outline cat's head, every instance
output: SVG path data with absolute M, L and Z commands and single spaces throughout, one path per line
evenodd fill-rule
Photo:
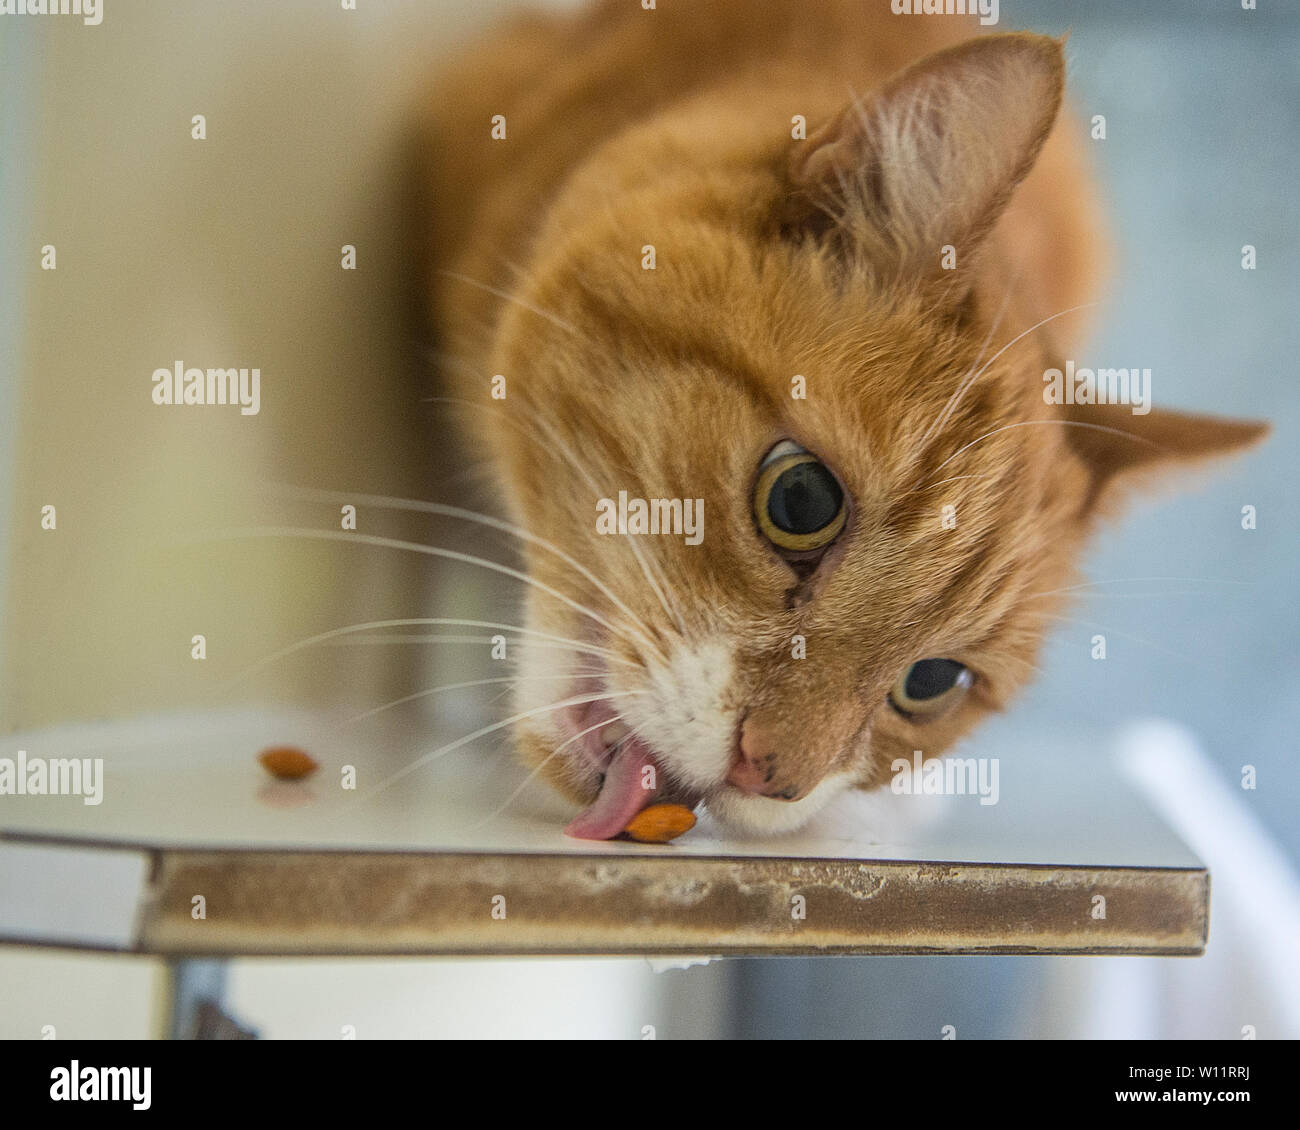
M 493 366 L 509 380 L 497 438 L 516 517 L 541 540 L 529 546 L 528 638 L 522 645 L 518 738 L 526 759 L 586 810 L 572 830 L 599 839 L 616 833 L 649 794 L 703 801 L 727 824 L 761 833 L 795 828 L 840 789 L 886 783 L 894 759 L 937 754 L 1025 684 L 1095 518 L 1148 472 L 1230 451 L 1258 439 L 1262 426 L 1114 405 L 1057 406 L 1044 400 L 1044 369 L 1060 364 L 1051 335 L 1035 330 L 1004 352 L 994 327 L 1012 273 L 994 261 L 990 235 L 1056 119 L 1064 79 L 1060 44 L 1040 36 L 985 37 L 923 60 L 864 103 L 845 106 L 805 140 L 781 137 L 753 104 L 697 106 L 612 142 L 578 173 L 552 209 L 519 302 L 504 311 Z M 657 517 L 684 522 L 678 533 L 635 533 L 637 500 L 670 500 Z

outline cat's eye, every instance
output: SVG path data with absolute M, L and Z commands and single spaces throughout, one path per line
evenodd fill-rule
M 964 665 L 951 659 L 931 658 L 916 662 L 909 666 L 899 679 L 889 697 L 894 708 L 907 716 L 933 717 L 947 710 L 963 697 L 974 681 L 974 674 Z
M 760 531 L 776 548 L 792 553 L 804 553 L 824 549 L 840 534 L 846 522 L 847 506 L 843 490 L 832 472 L 815 456 L 789 441 L 784 441 L 773 448 L 764 459 L 754 491 L 754 513 Z

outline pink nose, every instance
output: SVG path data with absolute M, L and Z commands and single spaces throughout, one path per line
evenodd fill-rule
M 764 731 L 749 720 L 742 725 L 733 761 L 726 778 L 727 782 L 744 792 L 755 795 L 773 795 L 779 791 L 779 786 L 774 786 L 776 752 Z
M 727 782 L 745 793 L 761 795 L 768 786 L 765 770 L 741 755 L 734 760 L 726 778 Z

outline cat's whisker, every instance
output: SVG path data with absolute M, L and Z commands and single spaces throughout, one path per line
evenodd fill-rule
M 1077 591 L 1081 589 L 1121 583 L 1177 583 L 1216 584 L 1249 587 L 1253 587 L 1254 582 L 1212 578 L 1160 577 L 1130 577 L 1092 581 L 1027 595 L 1024 599 L 1029 599 Z
M 510 271 L 520 289 L 535 286 L 535 279 L 524 266 L 504 255 L 498 254 L 497 260 Z
M 372 647 L 391 646 L 400 644 L 451 643 L 476 644 L 486 645 L 492 643 L 492 637 L 480 636 L 432 634 L 402 634 L 393 633 L 370 637 L 344 638 L 326 641 L 326 646 L 335 647 Z
M 895 497 L 901 498 L 924 489 L 929 489 L 952 482 L 969 479 L 985 479 L 994 477 L 994 476 L 974 474 L 969 474 L 950 477 L 937 482 L 924 484 L 920 487 L 903 492 Z
M 449 368 L 471 376 L 481 376 L 479 367 L 473 365 L 467 357 L 444 348 L 436 348 L 427 345 L 424 349 L 425 358 L 437 366 Z M 475 402 L 466 399 L 441 396 L 422 397 L 424 403 L 443 401 L 479 407 Z
M 982 361 L 997 331 L 1011 304 L 1011 300 L 1024 276 L 1025 263 L 1018 264 L 1004 295 L 1003 299 L 987 333 L 975 362 L 972 366 L 972 370 L 978 367 Z
M 1182 597 L 1204 597 L 1210 594 L 1203 590 L 1185 590 L 1150 593 L 1091 593 L 1085 594 L 1079 599 L 1118 599 L 1149 600 Z
M 642 696 L 648 693 L 643 691 L 622 691 L 576 696 L 555 703 L 521 712 L 503 720 L 481 728 L 457 740 L 421 756 L 413 762 L 356 797 L 357 801 L 365 800 L 386 789 L 423 766 L 483 737 L 533 717 L 579 705 L 618 698 Z
M 1110 433 L 1161 450 L 1166 450 L 1163 446 L 1145 437 L 1118 428 L 1079 421 L 1056 419 L 1041 419 L 1018 422 L 1001 426 L 986 433 L 957 450 L 935 469 L 936 473 L 967 450 L 986 439 L 1005 431 L 1016 428 L 1032 426 L 1054 426 L 1077 427 Z M 922 488 L 930 484 L 921 483 Z
M 1013 338 L 1003 346 L 973 375 L 968 384 L 972 384 L 995 362 L 1008 350 L 1020 341 L 1043 326 L 1060 318 L 1079 311 L 1096 307 L 1101 303 L 1095 301 L 1080 304 L 1058 311 L 1041 319 Z
M 548 437 L 564 457 L 587 482 L 593 491 L 599 493 L 599 488 L 592 476 L 572 451 L 544 422 L 538 419 L 537 423 L 545 427 L 548 435 L 543 437 L 535 428 L 533 437 L 545 446 Z M 629 539 L 628 544 L 646 580 L 667 614 L 676 621 L 679 631 L 685 635 L 685 625 L 680 613 L 669 607 L 663 591 L 651 575 L 647 563 L 635 541 Z M 462 398 L 450 397 L 435 397 L 431 400 L 484 409 L 489 406 Z M 516 426 L 524 426 L 522 421 L 510 420 Z M 637 619 L 638 623 L 644 627 L 644 621 Z M 668 587 L 665 579 L 664 586 Z
M 535 424 L 545 429 L 545 437 L 539 434 L 534 436 L 546 446 L 552 446 L 566 459 L 596 494 L 600 495 L 600 488 L 594 478 L 572 450 L 554 431 L 544 419 L 537 417 Z M 679 631 L 685 635 L 685 624 L 679 612 L 670 607 L 659 582 L 651 574 L 649 564 L 635 541 L 629 539 L 627 543 L 648 583 L 667 615 L 676 622 Z M 428 399 L 480 408 L 489 407 L 462 398 L 446 397 L 436 397 Z M 665 588 L 670 587 L 660 571 L 659 576 Z M 511 421 L 521 426 L 520 421 Z
M 250 527 L 215 532 L 207 537 L 212 538 L 295 537 L 356 543 L 403 550 L 479 566 L 533 586 L 600 624 L 616 637 L 626 638 L 624 632 L 610 620 L 586 606 L 525 573 L 500 563 L 449 549 L 358 532 L 286 527 Z
M 456 272 L 445 270 L 438 270 L 437 275 L 458 281 L 491 294 L 503 300 L 519 306 L 529 311 L 574 335 L 581 336 L 577 328 L 562 318 L 515 295 Z
M 1097 306 L 1098 302 L 1090 302 L 1067 308 L 1044 318 L 1013 338 L 1003 346 L 986 362 L 963 381 L 946 410 L 940 424 L 949 419 L 968 389 L 1005 353 L 1016 344 L 1045 325 L 1057 319 L 1082 310 Z
M 515 676 L 513 682 L 529 681 L 535 679 L 559 679 L 595 677 L 606 680 L 609 676 L 609 672 L 603 669 L 583 668 L 573 668 L 566 674 L 558 676 Z M 510 686 L 493 696 L 489 704 L 494 706 L 503 698 L 511 694 L 514 688 Z M 543 647 L 548 646 L 543 643 L 534 645 Z
M 385 703 L 345 720 L 344 725 L 351 725 L 390 709 L 440 693 L 483 686 L 538 681 L 566 681 L 579 679 L 606 678 L 606 672 L 594 672 L 589 674 L 575 674 L 524 676 L 506 676 L 475 680 L 443 685 L 419 691 Z
M 1141 644 L 1160 654 L 1175 658 L 1203 671 L 1214 672 L 1215 669 L 1190 657 L 1186 652 L 1165 647 L 1143 637 L 1079 618 L 1056 613 L 1033 611 L 1033 615 L 1079 625 L 1109 636 L 1114 636 Z
M 968 386 L 967 381 L 979 366 L 1009 306 L 1013 294 L 1023 274 L 1023 265 L 1018 269 L 1007 290 L 1005 296 L 982 344 L 977 357 L 940 413 L 920 440 L 918 447 L 923 447 L 930 437 L 942 429 L 962 398 Z
M 483 513 L 449 505 L 380 495 L 354 494 L 278 485 L 275 490 L 284 495 L 307 500 L 336 502 L 341 500 L 381 508 L 432 514 L 475 523 L 510 534 L 545 550 L 563 561 L 590 582 L 618 608 L 636 627 L 633 634 L 664 660 L 660 646 L 649 635 L 649 629 L 615 593 L 588 569 L 570 555 L 552 543 L 514 524 Z
M 545 767 L 566 748 L 590 733 L 616 722 L 624 720 L 624 714 L 617 714 L 612 717 L 601 721 L 575 734 L 560 744 L 539 763 L 512 792 L 500 806 L 470 827 L 470 830 L 476 830 L 484 824 L 500 816 L 538 776 Z M 634 735 L 630 732 L 612 748 L 616 752 Z
M 222 691 L 228 690 L 269 665 L 298 651 L 322 642 L 362 631 L 395 627 L 430 626 L 477 627 L 498 631 L 508 631 L 554 643 L 570 645 L 568 649 L 577 652 L 600 655 L 608 662 L 616 662 L 639 669 L 639 665 L 609 650 L 574 640 L 512 625 L 472 620 L 441 618 L 399 618 L 358 623 L 340 627 L 299 640 L 259 660 L 231 678 L 221 687 Z
M 652 575 L 651 570 L 635 539 L 627 538 L 626 543 L 632 551 L 648 583 L 664 609 L 671 619 L 675 620 L 680 632 L 685 635 L 686 631 L 684 622 L 678 610 L 670 604 L 659 584 Z M 600 487 L 569 447 L 554 431 L 544 419 L 537 417 L 537 423 L 544 428 L 554 444 L 571 464 L 586 481 L 596 495 L 600 496 Z
M 1204 597 L 1211 594 L 1203 590 L 1184 590 L 1180 591 L 1172 591 L 1141 593 L 1085 593 L 1080 595 L 1079 600 L 1104 599 L 1152 600 L 1181 597 Z M 1031 596 L 1024 599 L 1032 599 Z
M 378 647 L 400 645 L 419 645 L 437 643 L 473 644 L 487 646 L 499 642 L 491 637 L 477 636 L 453 636 L 437 634 L 389 634 L 381 636 L 327 640 L 325 646 L 338 647 Z M 587 655 L 592 654 L 592 648 L 548 641 L 531 639 L 526 641 L 513 641 L 532 648 Z M 625 664 L 640 669 L 637 663 L 627 660 L 621 660 Z
M 458 332 L 450 331 L 448 327 L 442 327 L 442 338 L 464 343 L 477 355 L 482 353 L 486 344 L 498 330 L 498 311 L 488 309 L 461 312 L 468 315 L 465 329 Z M 515 293 L 506 293 L 466 276 L 444 271 L 446 276 L 497 296 L 547 318 L 582 341 L 591 340 L 580 329 L 553 311 L 528 302 Z M 500 260 L 515 276 L 520 290 L 532 284 L 532 278 L 517 264 L 501 256 Z M 470 366 L 469 357 L 460 357 L 465 366 L 463 370 L 481 378 L 483 373 L 477 365 Z

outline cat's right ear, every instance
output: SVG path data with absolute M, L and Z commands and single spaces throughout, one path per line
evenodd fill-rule
M 1026 32 L 979 37 L 927 57 L 899 74 L 867 102 L 854 102 L 803 141 L 794 142 L 789 164 L 789 214 L 783 224 L 827 241 L 858 266 L 883 279 L 927 278 L 958 283 L 1018 184 L 1032 166 L 1058 113 L 1064 84 L 1064 60 L 1060 41 Z

